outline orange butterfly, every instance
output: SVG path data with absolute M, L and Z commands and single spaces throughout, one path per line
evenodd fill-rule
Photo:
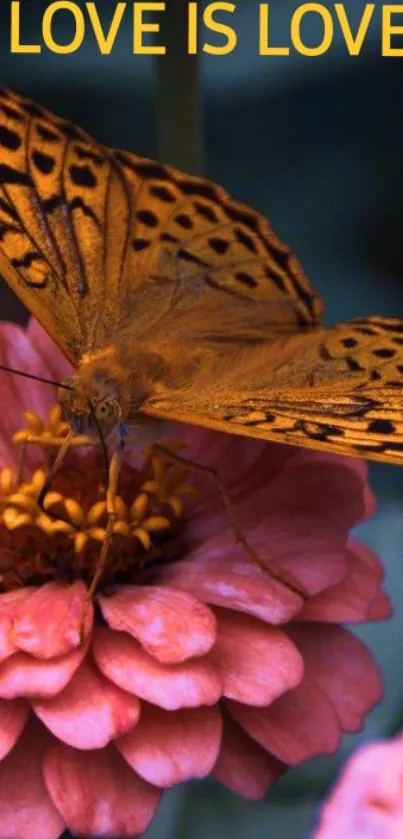
M 97 428 L 106 434 L 114 427 L 139 439 L 154 431 L 155 420 L 182 421 L 231 433 L 392 462 L 403 460 L 403 320 L 377 317 L 359 319 L 327 329 L 320 325 L 322 305 L 291 251 L 279 241 L 261 215 L 232 199 L 221 187 L 136 155 L 102 147 L 82 130 L 54 116 L 40 106 L 4 89 L 0 96 L 0 270 L 4 278 L 75 366 L 75 374 L 58 393 L 74 434 Z

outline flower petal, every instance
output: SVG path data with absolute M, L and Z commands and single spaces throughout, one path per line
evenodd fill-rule
M 7 699 L 12 699 L 19 696 L 32 697 L 48 697 L 53 696 L 60 692 L 67 684 L 85 656 L 88 648 L 83 645 L 66 655 L 49 661 L 43 661 L 33 658 L 25 653 L 16 653 L 0 665 L 0 697 Z
M 184 561 L 162 568 L 161 575 L 164 585 L 184 590 L 201 600 L 207 603 L 251 614 L 274 625 L 286 623 L 299 612 L 303 604 L 303 598 L 295 592 L 275 579 L 268 573 L 244 557 L 244 552 L 233 546 L 233 535 L 211 540 L 195 551 Z
M 361 729 L 365 716 L 382 697 L 382 678 L 378 667 L 370 651 L 356 636 L 339 626 L 313 623 L 287 626 L 287 633 L 298 647 L 304 657 L 305 671 L 312 678 L 331 701 L 344 731 L 354 732 Z
M 253 534 L 252 545 L 268 569 L 272 568 L 295 586 L 312 596 L 343 579 L 348 571 L 345 555 L 345 550 L 349 528 L 361 519 L 364 507 L 362 479 L 346 465 L 328 463 L 325 469 L 322 463 L 306 462 L 301 465 L 295 460 L 290 462 L 269 486 L 264 488 L 261 503 L 257 497 L 250 497 L 248 504 L 238 512 L 247 534 Z
M 116 742 L 117 747 L 127 762 L 142 778 L 159 787 L 167 787 L 195 778 L 202 778 L 210 773 L 216 761 L 220 745 L 221 731 L 221 716 L 217 707 L 208 707 L 192 709 L 183 709 L 174 712 L 143 704 L 140 721 L 136 728 Z
M 140 835 L 146 830 L 154 815 L 162 793 L 134 774 L 112 745 L 94 751 L 80 752 L 64 744 L 55 742 L 47 750 L 44 761 L 44 775 L 47 788 L 51 797 L 71 832 L 80 836 L 105 836 L 134 837 Z
M 317 686 L 313 680 L 305 677 L 299 685 L 282 696 L 266 708 L 254 708 L 227 700 L 226 704 L 230 713 L 248 734 L 262 746 L 286 764 L 295 765 L 309 758 L 322 754 L 333 754 L 340 745 L 341 731 L 337 716 L 332 705 L 326 696 Z
M 237 794 L 252 800 L 258 800 L 263 798 L 274 781 L 286 771 L 286 766 L 268 753 L 252 739 L 245 732 L 228 714 L 223 714 L 223 735 L 219 755 L 212 774 L 219 782 Z
M 0 459 L 3 464 L 12 466 L 17 464 L 18 454 L 18 449 L 11 444 L 12 435 L 18 429 L 23 411 L 28 409 L 37 413 L 44 418 L 54 399 L 54 393 L 49 385 L 23 378 L 3 371 L 1 375 L 1 396 L 2 404 L 7 406 L 7 410 L 0 411 Z M 48 369 L 42 357 L 33 346 L 27 333 L 22 327 L 9 323 L 1 323 L 0 328 L 0 363 L 30 373 L 44 376 L 48 375 Z M 38 461 L 38 452 L 31 454 L 33 446 L 27 453 L 27 462 L 34 458 Z
M 9 700 L 0 699 L 0 762 L 15 744 L 23 730 L 30 713 L 30 706 L 26 701 L 21 699 Z M 0 837 L 1 835 L 1 826 L 0 828 Z
M 372 604 L 378 596 L 379 584 L 377 577 L 370 565 L 355 551 L 345 551 L 348 563 L 348 575 L 344 580 L 322 592 L 315 597 L 309 599 L 298 616 L 298 621 L 322 621 L 328 623 L 347 623 L 367 621 Z
M 296 450 L 297 453 L 294 461 L 288 461 L 286 466 L 302 465 L 305 461 L 309 466 L 312 462 L 325 465 L 329 463 L 333 465 L 340 465 L 344 468 L 348 468 L 354 472 L 361 479 L 363 490 L 363 514 L 359 521 L 365 520 L 374 515 L 377 509 L 377 503 L 373 492 L 368 482 L 369 467 L 367 462 L 360 458 L 347 457 L 329 452 L 321 452 L 309 449 L 301 448 Z
M 0 839 L 53 839 L 58 839 L 65 826 L 63 819 L 49 796 L 43 779 L 42 768 L 43 755 L 49 736 L 37 721 L 31 720 L 19 741 L 0 764 Z
M 39 323 L 36 319 L 30 317 L 26 330 L 27 337 L 30 340 L 31 346 L 40 357 L 47 370 L 48 375 L 54 379 L 61 381 L 65 377 L 70 376 L 72 372 L 72 367 L 63 353 L 51 339 L 48 334 Z
M 223 680 L 223 695 L 239 702 L 256 706 L 265 706 L 288 690 L 295 687 L 302 680 L 304 667 L 302 656 L 284 632 L 246 615 L 221 609 L 217 610 L 218 626 L 217 641 L 212 654 L 212 658 Z
M 33 591 L 30 597 L 16 608 L 12 638 L 16 647 L 41 659 L 47 660 L 67 653 L 80 645 L 81 641 L 81 624 L 86 604 L 87 590 L 83 582 L 77 581 L 68 586 L 54 582 L 50 582 Z M 88 637 L 91 630 L 93 615 L 93 607 L 90 602 L 86 619 L 85 635 Z
M 320 823 L 314 834 L 315 839 L 337 839 L 341 836 L 351 839 L 376 839 L 398 839 L 402 836 L 403 824 L 402 782 L 403 774 L 403 741 L 401 736 L 395 740 L 381 741 L 361 746 L 348 761 L 339 780 L 322 810 Z
M 214 667 L 207 657 L 169 666 L 161 664 L 143 650 L 139 643 L 126 634 L 117 632 L 99 626 L 94 632 L 93 653 L 100 670 L 117 685 L 143 699 L 168 710 L 175 710 L 179 708 L 215 704 L 221 696 L 221 680 Z
M 76 748 L 85 750 L 102 748 L 118 736 L 131 730 L 138 720 L 140 712 L 140 704 L 137 698 L 131 694 L 125 692 L 97 672 L 86 659 L 61 693 L 51 699 L 33 702 L 33 707 L 37 715 L 56 738 Z
M 121 586 L 112 597 L 101 596 L 98 598 L 104 618 L 112 629 L 128 632 L 139 641 L 146 651 L 160 662 L 166 664 L 181 662 L 195 656 L 201 656 L 208 652 L 214 644 L 216 632 L 216 620 L 211 610 L 195 598 L 184 592 L 158 586 L 146 587 Z
M 12 634 L 16 609 L 27 601 L 32 594 L 33 588 L 20 588 L 0 595 L 0 663 L 17 651 L 13 639 Z

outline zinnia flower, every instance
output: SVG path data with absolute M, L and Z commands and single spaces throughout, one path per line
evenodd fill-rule
M 49 386 L 3 373 L 0 377 L 0 513 L 0 838 L 54 839 L 67 827 L 76 835 L 135 836 L 147 830 L 164 788 L 210 774 L 232 790 L 251 799 L 259 799 L 287 768 L 316 755 L 334 753 L 344 731 L 357 731 L 382 692 L 378 669 L 365 645 L 340 624 L 385 618 L 389 613 L 379 560 L 368 548 L 349 539 L 349 528 L 374 511 L 364 462 L 179 426 L 172 435 L 188 444 L 184 455 L 218 470 L 232 500 L 240 526 L 267 570 L 254 563 L 235 539 L 226 509 L 209 481 L 152 456 L 142 460 L 137 452 L 127 459 L 122 470 L 114 538 L 107 565 L 86 618 L 84 642 L 80 637 L 80 626 L 104 534 L 105 514 L 102 460 L 98 450 L 73 450 L 56 476 L 47 500 L 50 517 L 37 509 L 36 496 L 45 479 L 52 436 L 66 433 Z M 26 330 L 3 323 L 0 333 L 0 363 L 59 380 L 70 371 L 65 360 L 33 321 Z M 24 465 L 19 462 L 21 444 L 11 444 L 25 410 L 25 425 L 44 445 L 27 447 Z M 66 520 L 54 521 L 60 511 Z
M 375 742 L 361 747 L 349 760 L 339 780 L 323 808 L 319 826 L 314 835 L 316 839 L 390 839 L 401 839 L 403 835 L 403 734 L 395 739 Z

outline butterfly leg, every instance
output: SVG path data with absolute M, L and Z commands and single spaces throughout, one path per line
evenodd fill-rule
M 116 519 L 115 502 L 121 465 L 124 451 L 124 436 L 123 431 L 119 435 L 119 442 L 116 450 L 111 458 L 109 468 L 108 485 L 106 495 L 106 505 L 108 518 L 105 535 L 96 569 L 89 588 L 80 624 L 80 634 L 81 640 L 83 643 L 86 620 L 90 604 L 95 594 L 99 582 L 105 569 L 109 550 L 113 534 L 113 530 Z
M 237 544 L 241 544 L 255 564 L 267 571 L 267 568 L 257 554 L 249 544 L 239 524 L 236 513 L 224 484 L 218 471 L 211 467 L 207 467 L 182 456 L 162 445 L 157 443 L 152 447 L 161 457 L 174 463 L 190 469 L 213 480 L 216 486 L 226 510 L 234 532 Z
M 180 455 L 161 444 L 155 443 L 152 448 L 162 457 L 175 464 L 189 468 L 198 473 L 212 479 L 215 483 L 228 514 L 236 539 L 236 544 L 241 544 L 252 561 L 255 565 L 278 581 L 284 586 L 285 585 L 300 596 L 305 597 L 305 594 L 298 582 L 291 574 L 283 572 L 280 568 L 277 568 L 271 563 L 269 568 L 262 560 L 249 543 L 239 524 L 236 513 L 220 475 L 214 468 L 204 466 Z

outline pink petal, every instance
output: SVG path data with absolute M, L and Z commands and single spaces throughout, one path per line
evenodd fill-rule
M 403 756 L 402 737 L 395 740 L 368 744 L 360 748 L 348 761 L 339 780 L 322 810 L 320 824 L 314 835 L 316 839 L 338 839 L 341 835 L 347 839 L 361 839 L 375 837 L 379 839 L 401 839 L 403 826 L 403 805 L 402 798 Z
M 167 664 L 180 662 L 196 656 L 201 656 L 208 652 L 214 644 L 216 632 L 216 620 L 211 610 L 195 598 L 184 592 L 158 586 L 144 587 L 125 586 L 118 589 L 117 593 L 110 597 L 102 596 L 98 597 L 104 618 L 112 629 L 128 632 L 141 643 L 145 650 L 157 659 L 160 663 Z
M 187 560 L 165 567 L 161 573 L 164 585 L 185 590 L 199 599 L 211 604 L 251 614 L 274 625 L 286 623 L 299 612 L 303 604 L 302 597 L 275 579 L 268 573 L 244 557 L 244 552 L 234 548 L 232 533 L 229 537 L 212 540 L 193 552 Z
M 252 800 L 258 800 L 263 798 L 274 781 L 286 771 L 286 766 L 272 756 L 247 735 L 243 729 L 228 715 L 224 713 L 223 726 L 223 735 L 219 755 L 212 774 L 221 783 L 237 794 Z
M 0 595 L 0 663 L 17 651 L 13 639 L 13 631 L 15 614 L 18 606 L 23 605 L 31 596 L 34 589 L 30 588 L 20 588 Z
M 368 483 L 368 476 L 369 470 L 367 461 L 358 458 L 348 457 L 327 452 L 320 452 L 302 448 L 296 450 L 297 454 L 294 461 L 288 461 L 286 465 L 301 465 L 305 462 L 309 465 L 314 463 L 338 465 L 351 470 L 361 479 L 363 488 L 363 514 L 360 520 L 365 520 L 371 517 L 376 513 L 377 507 L 376 499 Z
M 334 753 L 340 744 L 341 735 L 340 726 L 334 709 L 324 693 L 318 688 L 313 680 L 306 678 L 295 688 L 282 696 L 266 708 L 255 708 L 230 701 L 226 703 L 230 713 L 246 732 L 264 748 L 286 764 L 295 765 L 307 759 L 318 755 Z
M 71 832 L 80 836 L 105 836 L 133 837 L 141 835 L 148 827 L 156 811 L 162 792 L 148 784 L 133 772 L 112 746 L 94 751 L 80 752 L 61 743 L 54 742 L 45 755 L 44 766 L 44 777 L 50 795 Z
M 371 566 L 354 551 L 346 551 L 349 571 L 347 577 L 341 582 L 312 598 L 306 603 L 298 617 L 298 621 L 321 621 L 329 623 L 360 622 L 368 620 L 371 606 L 378 595 L 379 585 L 378 579 Z
M 303 679 L 303 658 L 284 632 L 246 615 L 221 609 L 217 611 L 218 625 L 217 641 L 212 654 L 212 658 L 221 676 L 223 683 L 223 695 L 239 702 L 256 706 L 265 706 L 289 689 L 294 687 Z
M 372 622 L 388 619 L 392 613 L 392 607 L 388 595 L 380 589 L 375 599 L 369 608 L 368 616 L 368 620 Z
M 300 650 L 304 658 L 306 672 L 317 684 L 330 700 L 336 711 L 343 730 L 353 732 L 361 729 L 366 714 L 382 698 L 382 681 L 379 669 L 370 651 L 357 637 L 340 626 L 313 624 L 287 626 L 287 632 Z
M 117 741 L 116 746 L 129 764 L 142 778 L 159 787 L 168 787 L 195 778 L 202 778 L 210 773 L 216 761 L 220 745 L 221 731 L 221 716 L 217 707 L 207 707 L 192 709 L 183 709 L 174 712 L 143 704 L 139 725 L 135 729 Z
M 21 426 L 21 416 L 24 410 L 30 409 L 45 418 L 47 410 L 55 400 L 55 391 L 48 385 L 32 381 L 3 371 L 0 375 L 0 382 L 1 402 L 8 407 L 0 413 L 0 439 L 2 443 L 0 454 L 3 463 L 14 466 L 17 462 L 18 451 L 11 443 L 12 434 Z M 30 373 L 47 376 L 47 368 L 42 358 L 32 345 L 30 340 L 25 330 L 16 324 L 1 323 L 0 328 L 0 363 Z M 29 450 L 26 455 L 28 461 L 33 457 Z
M 349 528 L 363 516 L 363 480 L 347 465 L 314 463 L 299 465 L 295 459 L 283 470 L 269 486 L 265 486 L 261 501 L 255 496 L 251 496 L 248 503 L 239 510 L 241 521 L 250 541 L 267 568 L 280 572 L 284 579 L 310 595 L 314 595 L 344 578 L 348 569 L 345 558 L 345 549 Z
M 68 586 L 60 583 L 50 582 L 34 590 L 28 600 L 24 600 L 15 611 L 14 624 L 12 636 L 15 646 L 21 650 L 41 659 L 47 660 L 57 656 L 64 655 L 80 645 L 81 641 L 80 631 L 83 616 L 87 603 L 87 590 L 83 582 L 77 581 Z M 91 602 L 88 606 L 85 634 L 87 638 L 91 630 L 93 615 L 93 607 Z
M 52 839 L 58 839 L 65 826 L 63 819 L 50 798 L 43 779 L 42 768 L 43 753 L 49 737 L 37 721 L 32 720 L 17 744 L 0 764 L 0 839 Z
M 139 643 L 126 634 L 118 633 L 106 628 L 98 627 L 94 632 L 93 653 L 97 664 L 102 672 L 117 685 L 143 699 L 168 710 L 176 710 L 182 707 L 196 707 L 200 705 L 211 705 L 217 702 L 221 694 L 221 679 L 208 658 L 192 660 L 174 665 L 162 665 L 142 649 Z
M 26 333 L 31 343 L 31 345 L 38 354 L 46 367 L 49 376 L 54 379 L 60 381 L 64 378 L 71 375 L 72 371 L 72 367 L 62 352 L 51 339 L 47 333 L 35 318 L 30 318 L 26 329 Z
M 382 581 L 385 575 L 385 569 L 378 555 L 366 545 L 353 539 L 349 539 L 347 547 L 352 552 L 359 556 L 362 561 L 366 563 L 379 583 Z
M 63 691 L 51 700 L 33 701 L 33 707 L 37 715 L 56 738 L 76 748 L 85 750 L 102 748 L 118 736 L 131 730 L 138 720 L 140 712 L 140 703 L 136 697 L 125 692 L 97 672 L 87 659 L 81 665 Z
M 66 655 L 47 661 L 38 660 L 25 653 L 16 653 L 0 665 L 0 697 L 7 699 L 13 699 L 18 696 L 33 697 L 48 697 L 53 696 L 60 692 L 67 684 L 85 656 L 88 648 L 83 645 Z
M 21 699 L 9 700 L 0 699 L 0 762 L 15 744 L 23 730 L 30 713 L 30 709 L 29 705 L 26 701 Z M 0 827 L 0 837 L 1 835 L 1 825 Z

